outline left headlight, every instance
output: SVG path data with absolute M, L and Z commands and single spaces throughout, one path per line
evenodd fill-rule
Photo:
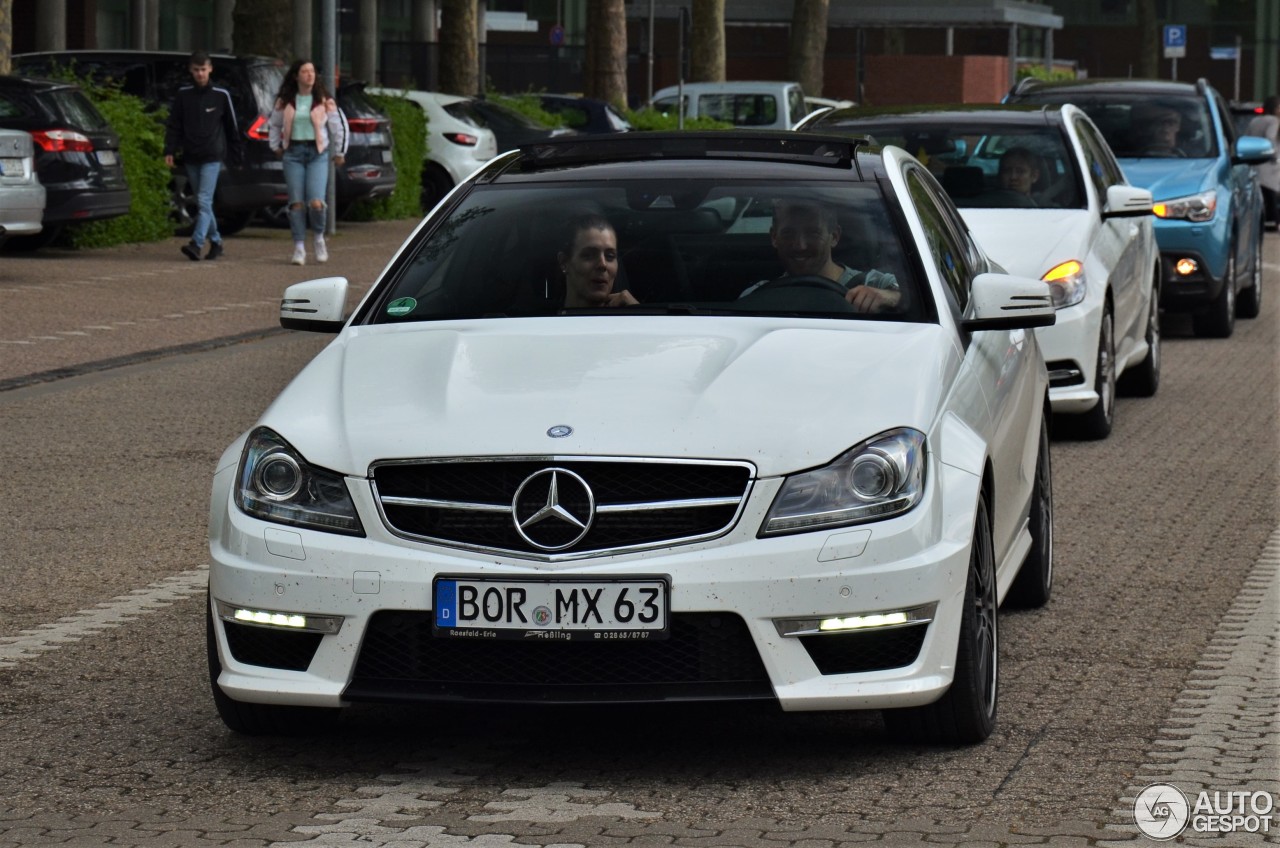
M 270 429 L 262 427 L 250 434 L 243 451 L 237 476 L 235 503 L 243 512 L 263 520 L 345 534 L 364 536 L 364 531 L 342 475 L 312 466 L 280 436 Z
M 824 529 L 883 519 L 906 512 L 918 503 L 922 495 L 925 476 L 926 451 L 924 434 L 910 429 L 897 429 L 879 435 L 851 449 L 827 466 L 787 477 L 765 519 L 759 535 L 765 536 Z
M 1197 194 L 1164 201 L 1157 201 L 1153 206 L 1153 211 L 1156 216 L 1163 219 L 1184 219 L 1194 222 L 1203 222 L 1211 220 L 1216 212 L 1217 198 L 1216 191 L 1209 190 Z

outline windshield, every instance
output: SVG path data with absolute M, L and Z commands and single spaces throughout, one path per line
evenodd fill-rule
M 835 121 L 818 123 L 814 131 L 838 131 L 871 136 L 877 144 L 900 146 L 920 159 L 938 179 L 958 208 L 1082 208 L 1086 206 L 1081 174 L 1061 128 L 1041 124 L 1034 126 L 966 126 L 952 122 L 942 125 L 913 122 Z
M 480 186 L 414 246 L 365 318 L 373 323 L 528 316 L 675 314 L 783 315 L 923 321 L 935 312 L 905 255 L 893 212 L 876 184 L 715 184 L 684 179 L 667 184 L 651 181 L 613 182 L 601 187 L 532 185 Z M 853 292 L 870 297 L 857 307 Z M 791 217 L 775 228 L 775 215 Z
M 1092 93 L 1082 90 L 1036 92 L 1018 101 L 1072 103 L 1084 110 L 1097 126 L 1118 158 L 1214 158 L 1220 154 L 1207 101 L 1199 96 L 1158 96 L 1135 92 Z

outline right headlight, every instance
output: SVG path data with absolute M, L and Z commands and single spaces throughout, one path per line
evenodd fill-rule
M 1209 190 L 1197 194 L 1163 201 L 1157 201 L 1153 206 L 1153 213 L 1158 217 L 1164 219 L 1184 219 L 1194 222 L 1206 222 L 1213 218 L 1216 210 L 1217 200 L 1217 195 L 1215 191 Z
M 235 503 L 245 513 L 267 521 L 363 537 L 364 531 L 342 475 L 310 465 L 292 446 L 272 430 L 261 426 L 250 434 L 242 454 L 235 493 Z
M 883 433 L 849 450 L 827 466 L 793 475 L 786 479 L 764 520 L 760 535 L 765 536 L 825 529 L 883 519 L 906 512 L 918 503 L 923 493 L 926 457 L 924 433 L 904 428 Z

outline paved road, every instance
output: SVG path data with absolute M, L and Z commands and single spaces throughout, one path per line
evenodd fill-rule
M 172 243 L 41 257 L 0 256 L 0 493 L 8 519 L 0 539 L 0 845 L 153 846 L 313 844 L 381 846 L 640 845 L 716 846 L 1097 845 L 1145 843 L 1132 822 L 1133 799 L 1145 785 L 1168 780 L 1184 791 L 1280 791 L 1280 655 L 1277 651 L 1280 540 L 1277 347 L 1280 240 L 1268 236 L 1264 312 L 1226 341 L 1193 339 L 1184 320 L 1167 319 L 1164 384 L 1155 399 L 1119 401 L 1116 431 L 1105 443 L 1054 441 L 1058 584 L 1047 609 L 1004 615 L 1000 725 L 988 743 L 963 750 L 890 745 L 874 715 L 782 714 L 763 708 L 483 709 L 360 708 L 332 738 L 247 740 L 225 732 L 212 707 L 204 667 L 203 616 L 208 488 L 214 459 L 328 338 L 272 331 L 282 287 L 322 271 L 287 266 L 287 233 L 255 229 L 231 241 L 227 262 L 189 264 Z M 346 273 L 359 289 L 370 284 L 411 224 L 343 225 L 324 273 Z M 1280 843 L 1280 814 L 1269 834 L 1184 835 L 1186 844 L 1232 847 Z

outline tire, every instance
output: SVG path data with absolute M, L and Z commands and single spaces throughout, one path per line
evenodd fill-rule
M 332 730 L 340 720 L 341 710 L 337 708 L 319 708 L 249 703 L 233 700 L 223 692 L 217 682 L 221 672 L 210 601 L 206 596 L 206 630 L 207 658 L 211 689 L 216 709 L 226 727 L 236 733 L 255 736 L 260 735 L 293 736 L 318 735 Z
M 1005 599 L 1006 604 L 1022 608 L 1038 608 L 1044 606 L 1051 597 L 1053 578 L 1053 502 L 1050 442 L 1047 421 L 1042 420 L 1037 461 L 1030 506 L 1030 530 L 1032 545 Z
M 1145 339 L 1148 346 L 1148 354 L 1137 366 L 1127 369 L 1119 379 L 1118 387 L 1126 396 L 1141 397 L 1150 397 L 1156 394 L 1160 381 L 1161 362 L 1160 347 L 1161 343 L 1159 297 L 1159 288 L 1153 284 Z
M 237 234 L 247 227 L 258 210 L 252 209 L 227 213 L 218 217 L 218 227 L 220 235 L 227 236 Z
M 1080 436 L 1087 439 L 1103 439 L 1109 435 L 1113 427 L 1117 384 L 1115 355 L 1114 316 L 1111 304 L 1107 302 L 1100 324 L 1094 387 L 1098 395 L 1098 401 L 1092 409 L 1075 417 L 1074 424 Z
M 422 190 L 420 200 L 423 214 L 429 213 L 448 193 L 453 188 L 453 184 L 447 173 L 437 166 L 429 166 L 424 168 L 422 179 Z
M 1239 318 L 1251 319 L 1257 317 L 1260 313 L 1262 298 L 1262 232 L 1260 228 L 1254 242 L 1254 248 L 1252 252 L 1252 265 L 1250 271 L 1250 284 L 1248 288 L 1242 290 L 1237 297 L 1235 314 Z
M 988 507 L 984 496 L 979 498 L 959 632 L 954 676 L 950 687 L 938 701 L 924 706 L 882 711 L 888 734 L 899 741 L 928 744 L 964 745 L 983 742 L 993 732 L 998 706 L 998 615 L 994 553 Z
M 1228 338 L 1233 334 L 1236 314 L 1235 293 L 1236 280 L 1235 245 L 1231 245 L 1222 291 L 1208 307 L 1192 314 L 1194 334 L 1201 337 Z
M 4 240 L 3 247 L 5 251 L 17 253 L 32 252 L 41 249 L 50 245 L 56 240 L 63 230 L 63 225 L 59 224 L 50 225 L 46 224 L 40 232 L 32 235 L 10 236 Z

